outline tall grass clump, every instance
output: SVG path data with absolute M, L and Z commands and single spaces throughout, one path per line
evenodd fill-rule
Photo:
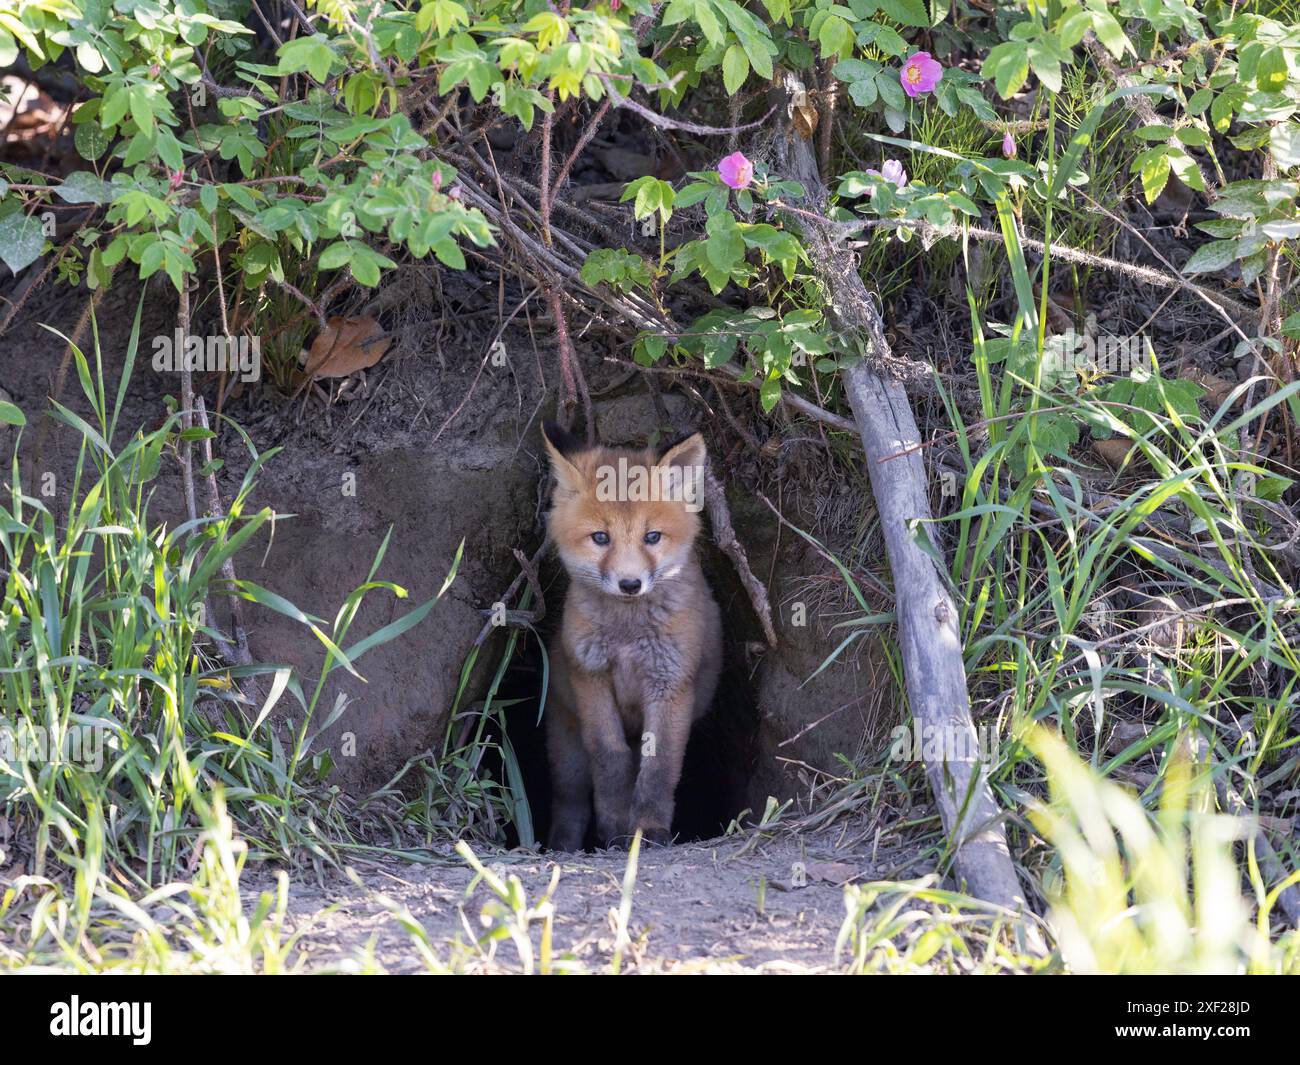
M 237 956 L 260 955 L 264 969 L 281 966 L 272 916 L 283 900 L 243 915 L 237 885 L 245 854 L 319 865 L 336 861 L 340 850 L 359 845 L 348 803 L 323 784 L 331 759 L 318 746 L 320 733 L 346 709 L 345 699 L 319 714 L 324 684 L 336 668 L 356 674 L 359 658 L 423 620 L 444 591 L 376 632 L 355 640 L 350 631 L 364 596 L 383 591 L 405 599 L 406 590 L 375 577 L 388 544 L 381 545 L 365 582 L 347 596 L 332 622 L 307 615 L 275 593 L 248 581 L 225 582 L 221 568 L 273 518 L 270 508 L 250 509 L 249 499 L 261 467 L 270 458 L 239 433 L 250 454 L 249 466 L 225 511 L 171 524 L 155 514 L 159 471 L 207 430 L 181 428 L 182 411 L 173 409 L 156 430 L 122 433 L 119 421 L 140 338 L 138 311 L 116 394 L 108 394 L 97 336 L 92 361 L 72 345 L 87 416 L 56 402 L 51 413 L 80 440 L 65 512 L 58 513 L 24 484 L 15 450 L 0 518 L 4 584 L 0 624 L 0 868 L 16 863 L 28 870 L 0 899 L 0 964 L 133 964 L 139 950 L 163 968 L 162 940 L 142 898 L 184 904 L 185 937 L 203 968 L 238 969 Z M 231 594 L 296 619 L 326 653 L 315 687 L 306 691 L 286 667 L 228 667 L 217 658 L 212 603 Z M 293 713 L 270 716 L 287 695 Z
M 1270 414 L 1295 421 L 1300 383 L 1254 377 L 1211 404 L 1200 385 L 1165 371 L 1163 355 L 1145 335 L 1133 363 L 1106 372 L 1065 362 L 1047 321 L 1058 219 L 1077 237 L 1078 211 L 1070 192 L 1081 167 L 1111 166 L 1099 153 L 1115 137 L 1112 110 L 1132 89 L 1093 102 L 1085 115 L 1052 99 L 1044 110 L 1042 197 L 1033 218 L 1048 252 L 1031 260 L 1023 241 L 1026 219 L 1011 194 L 995 201 L 1006 285 L 992 292 L 966 285 L 978 416 L 945 395 L 951 444 L 934 459 L 958 486 L 956 507 L 933 523 L 928 535 L 944 549 L 960 610 L 973 715 L 1001 739 L 987 769 L 1035 905 L 1049 911 L 1058 965 L 1072 972 L 1287 972 L 1296 966 L 1296 926 L 1279 902 L 1298 880 L 1296 845 L 1284 834 L 1266 834 L 1267 792 L 1295 770 L 1300 643 L 1294 618 L 1297 595 L 1288 580 L 1269 503 L 1288 483 L 1258 459 L 1250 444 Z M 925 895 L 938 938 L 919 945 L 888 899 L 918 900 L 933 884 L 858 889 L 842 941 L 860 971 L 914 967 L 941 949 L 958 970 L 966 964 L 950 951 L 952 899 Z M 863 616 L 843 623 L 851 640 L 883 621 L 860 600 Z M 1121 458 L 1098 477 L 1097 440 Z M 936 840 L 940 874 L 948 872 L 952 852 Z

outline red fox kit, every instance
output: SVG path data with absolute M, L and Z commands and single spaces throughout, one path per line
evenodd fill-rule
M 556 850 L 581 850 L 594 803 L 597 837 L 604 846 L 627 839 L 638 827 L 650 843 L 670 842 L 675 796 L 692 723 L 709 709 L 723 661 L 720 613 L 695 557 L 707 457 L 704 439 L 697 433 L 662 454 L 588 447 L 552 423 L 544 424 L 544 437 L 557 483 L 548 528 L 570 580 L 560 631 L 550 647 L 550 688 L 545 712 L 554 797 L 549 845 Z

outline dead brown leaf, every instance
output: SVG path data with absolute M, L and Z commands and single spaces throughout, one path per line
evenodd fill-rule
M 1049 291 L 1046 307 L 1046 315 L 1049 335 L 1059 335 L 1073 332 L 1075 328 L 1073 312 L 1069 309 L 1073 306 L 1073 296 L 1067 293 Z M 1041 303 L 1041 288 L 1035 288 L 1035 303 Z
M 811 138 L 817 129 L 820 117 L 816 108 L 805 91 L 799 91 L 794 96 L 792 103 L 792 109 L 793 127 L 800 137 L 806 140 Z
M 308 353 L 304 372 L 313 379 L 345 377 L 374 365 L 384 356 L 391 344 L 391 337 L 386 335 L 377 320 L 372 317 L 346 317 L 333 316 L 327 319 L 326 327 L 315 339 Z
M 1180 375 L 1185 379 L 1189 380 L 1203 388 L 1206 393 L 1205 399 L 1216 408 L 1223 403 L 1237 386 L 1238 382 L 1206 373 L 1196 368 L 1189 368 Z M 1237 404 L 1244 398 L 1244 392 L 1242 397 L 1238 397 Z
M 1132 445 L 1127 439 L 1118 437 L 1093 441 L 1093 447 L 1097 454 L 1109 465 L 1116 470 L 1120 469 L 1129 453 Z

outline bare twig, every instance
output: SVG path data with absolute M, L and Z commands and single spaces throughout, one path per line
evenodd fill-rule
M 753 573 L 744 550 L 736 537 L 725 495 L 725 489 L 710 468 L 705 473 L 705 501 L 715 542 L 732 562 L 762 627 L 769 647 L 777 646 L 777 637 L 773 623 L 770 604 L 766 588 Z
M 607 97 L 601 104 L 588 123 L 576 144 L 558 173 L 552 185 L 551 204 L 553 208 L 555 198 L 563 187 L 574 164 L 579 156 L 594 137 L 600 125 L 610 108 L 610 102 Z
M 702 136 L 715 135 L 726 135 L 761 128 L 775 113 L 775 107 L 757 121 L 732 127 L 714 127 L 666 117 L 621 94 L 615 86 L 614 81 L 605 75 L 599 75 L 613 106 L 631 110 L 657 128 L 691 133 Z
M 219 640 L 219 648 L 224 658 L 233 665 L 252 665 L 252 659 L 243 617 L 242 601 L 235 590 L 237 586 L 237 575 L 232 557 L 227 557 L 220 568 L 229 588 L 227 596 L 230 613 L 232 634 L 235 640 L 233 648 L 223 640 Z M 202 443 L 209 516 L 220 520 L 225 514 L 213 467 L 212 438 L 205 436 Z M 200 394 L 194 397 L 194 409 L 199 428 L 210 431 L 209 421 L 204 400 Z
M 1060 244 L 1047 245 L 1040 241 L 1022 236 L 1019 241 L 1025 248 L 1037 254 L 1050 254 L 1053 258 L 1119 273 L 1141 283 L 1164 289 L 1182 289 L 1195 295 L 1210 305 L 1235 328 L 1240 329 L 1228 315 L 1229 311 L 1247 321 L 1255 321 L 1260 315 L 1259 309 L 1240 302 L 1226 295 L 1195 284 L 1182 276 L 1170 264 L 1171 273 L 1120 261 Z M 874 228 L 909 228 L 932 240 L 942 238 L 960 240 L 964 235 L 976 240 L 1001 244 L 1006 240 L 1003 233 L 978 227 L 965 227 L 956 225 L 938 226 L 923 220 L 871 219 L 841 222 L 821 218 L 839 237 Z M 780 200 L 774 200 L 772 206 L 780 211 L 811 219 L 818 216 Z

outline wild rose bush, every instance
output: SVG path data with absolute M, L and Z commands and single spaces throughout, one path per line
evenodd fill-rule
M 71 121 L 83 167 L 61 178 L 8 164 L 0 181 L 0 259 L 19 272 L 52 247 L 46 209 L 74 205 L 96 208 L 61 248 L 60 275 L 99 288 L 125 263 L 145 278 L 162 271 L 178 288 L 206 256 L 231 290 L 264 294 L 297 281 L 309 300 L 341 280 L 373 288 L 398 265 L 432 257 L 451 270 L 466 267 L 466 250 L 489 248 L 500 236 L 480 205 L 461 197 L 456 175 L 467 154 L 446 119 L 453 108 L 467 127 L 510 123 L 535 138 L 539 119 L 561 114 L 587 121 L 602 108 L 717 128 L 762 117 L 766 89 L 781 69 L 795 70 L 811 92 L 809 109 L 853 136 L 859 167 L 828 137 L 824 178 L 844 219 L 865 214 L 888 222 L 878 239 L 909 240 L 916 224 L 945 227 L 1062 198 L 1076 179 L 1065 147 L 1074 130 L 1055 123 L 1054 101 L 1073 72 L 1083 72 L 1092 122 L 1141 96 L 1157 119 L 1128 133 L 1132 175 L 1151 202 L 1173 177 L 1208 197 L 1218 220 L 1184 266 L 1188 273 L 1233 269 L 1249 284 L 1300 231 L 1292 169 L 1300 162 L 1297 61 L 1300 30 L 1255 8 L 1165 0 L 1079 0 L 1052 5 L 928 6 L 921 0 L 764 0 L 746 5 L 733 0 L 604 0 L 586 7 L 515 0 L 304 0 L 304 7 L 276 4 L 267 23 L 243 0 L 125 0 L 111 5 L 65 0 L 17 0 L 0 19 L 0 64 L 73 65 L 83 90 Z M 799 194 L 746 155 L 743 139 L 726 152 L 722 135 L 694 137 L 715 163 L 672 183 L 648 176 L 627 187 L 635 218 L 653 228 L 660 254 L 612 244 L 587 255 L 581 279 L 663 304 L 676 286 L 698 285 L 760 311 L 713 312 L 677 337 L 647 334 L 637 346 L 638 359 L 700 358 L 713 367 L 747 350 L 770 408 L 782 387 L 837 368 L 805 251 L 773 205 Z M 551 196 L 533 229 L 548 229 L 550 208 L 569 191 L 557 158 L 545 176 L 527 175 Z M 1248 180 L 1225 180 L 1224 152 L 1253 156 Z

